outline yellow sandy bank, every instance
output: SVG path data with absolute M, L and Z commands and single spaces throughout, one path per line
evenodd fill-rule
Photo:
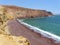
M 19 37 L 7 35 L 0 34 L 0 45 L 29 45 L 29 41 L 25 38 L 21 36 Z

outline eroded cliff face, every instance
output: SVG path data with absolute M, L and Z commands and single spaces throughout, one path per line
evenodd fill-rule
M 45 10 L 37 10 L 25 8 L 14 6 L 2 5 L 5 9 L 5 14 L 6 14 L 15 18 L 29 18 L 38 17 L 49 16 L 54 15 L 52 13 Z
M 8 21 L 12 19 L 13 21 L 14 17 L 15 16 L 10 15 L 12 14 L 8 12 L 5 7 L 1 6 L 0 7 L 0 45 L 30 45 L 29 39 L 28 41 L 27 38 L 26 38 L 22 36 L 17 36 L 19 37 L 11 35 L 8 30 L 9 30 Z

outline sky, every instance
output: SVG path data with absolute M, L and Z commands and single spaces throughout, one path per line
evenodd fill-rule
M 50 11 L 55 14 L 60 14 L 60 0 L 0 0 L 0 4 L 3 5 L 14 5 L 23 7 L 28 8 L 37 9 Z

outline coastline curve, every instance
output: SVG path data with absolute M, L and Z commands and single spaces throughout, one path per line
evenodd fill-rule
M 55 40 L 56 43 L 60 43 L 60 37 L 51 33 L 38 28 L 30 25 L 24 22 L 23 23 L 23 19 L 21 20 L 17 19 L 18 23 L 19 21 L 20 23 L 28 28 L 33 30 L 33 31 L 38 33 L 44 36 L 45 37 L 50 38 L 54 40 Z

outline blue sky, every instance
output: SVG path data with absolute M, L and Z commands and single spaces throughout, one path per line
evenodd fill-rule
M 55 14 L 60 14 L 60 0 L 0 0 L 0 4 L 7 5 L 13 5 L 25 7 L 30 8 L 37 9 L 41 9 L 53 12 Z

